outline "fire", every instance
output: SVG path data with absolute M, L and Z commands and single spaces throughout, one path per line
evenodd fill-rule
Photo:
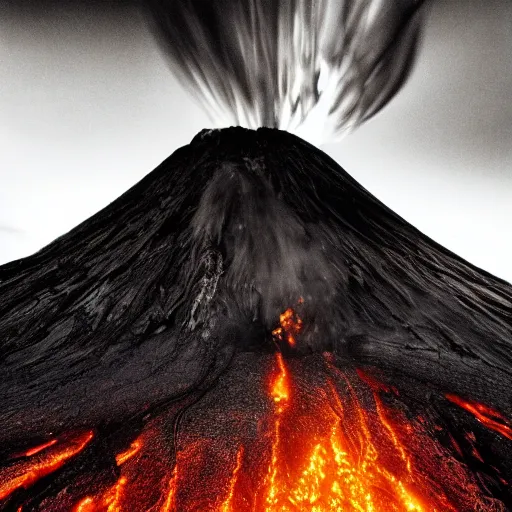
M 303 326 L 303 321 L 299 316 L 292 308 L 288 308 L 281 314 L 279 320 L 281 326 L 272 331 L 272 335 L 280 341 L 286 340 L 287 343 L 292 347 L 296 347 L 296 336 L 301 330 Z M 299 299 L 299 304 L 303 304 L 303 298 Z

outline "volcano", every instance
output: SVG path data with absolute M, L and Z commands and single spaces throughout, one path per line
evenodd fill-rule
M 203 131 L 110 205 L 34 255 L 0 267 L 1 412 L 0 417 L 0 509 L 8 511 L 210 511 L 215 512 L 376 511 L 504 511 L 512 508 L 512 286 L 463 260 L 429 239 L 377 200 L 322 151 L 288 132 L 267 128 L 251 130 L 238 127 Z

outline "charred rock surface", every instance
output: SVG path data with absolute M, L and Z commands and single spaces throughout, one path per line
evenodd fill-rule
M 436 244 L 379 202 L 324 153 L 299 138 L 279 130 L 232 128 L 202 132 L 116 201 L 33 256 L 0 267 L 0 452 L 4 465 L 0 472 L 0 498 L 5 510 L 69 510 L 102 493 L 120 493 L 143 465 L 125 478 L 115 457 L 143 435 L 158 483 L 147 481 L 146 491 L 133 491 L 128 510 L 187 510 L 185 488 L 171 499 L 160 487 L 176 485 L 179 447 L 229 431 L 233 445 L 216 458 L 237 467 L 237 446 L 246 446 L 250 436 L 263 445 L 256 450 L 266 454 L 257 426 L 259 421 L 269 421 L 268 362 L 281 352 L 305 404 L 328 400 L 320 383 L 332 382 L 337 396 L 346 398 L 350 385 L 358 395 L 372 393 L 376 398 L 360 407 L 376 416 L 379 401 L 402 416 L 399 446 L 406 442 L 407 427 L 438 444 L 425 452 L 431 459 L 449 452 L 459 473 L 452 478 L 472 489 L 483 510 L 502 510 L 511 505 L 512 453 L 512 286 L 477 268 Z M 419 440 L 411 451 L 432 491 L 458 505 L 453 510 L 473 510 L 460 489 L 438 492 L 435 467 L 421 461 Z M 29 451 L 54 439 L 59 441 L 45 450 L 61 450 L 48 471 L 30 465 Z M 276 334 L 282 312 L 293 307 L 302 322 L 292 341 Z M 246 471 L 262 466 L 244 460 Z M 336 381 L 331 373 L 345 371 L 345 378 Z M 449 463 L 437 478 L 448 478 Z M 198 465 L 195 478 L 207 480 Z M 203 503 L 201 510 L 218 510 Z M 233 393 L 219 393 L 220 385 Z

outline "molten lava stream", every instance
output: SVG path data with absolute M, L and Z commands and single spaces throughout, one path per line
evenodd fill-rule
M 0 500 L 7 498 L 10 494 L 20 488 L 27 488 L 43 477 L 55 471 L 61 467 L 70 459 L 82 451 L 93 438 L 93 432 L 86 432 L 77 437 L 72 438 L 61 442 L 54 440 L 29 450 L 24 454 L 29 458 L 16 463 L 12 466 L 1 471 L 0 474 Z
M 365 414 L 353 393 L 346 402 L 342 403 L 332 384 L 316 390 L 316 399 L 307 401 L 293 384 L 281 356 L 277 355 L 279 372 L 271 384 L 270 393 L 275 403 L 275 422 L 271 458 L 267 477 L 260 487 L 255 508 L 266 512 L 291 512 L 300 511 L 323 512 L 344 510 L 351 511 L 426 510 L 420 498 L 415 495 L 402 480 L 393 475 L 381 462 L 378 450 L 372 441 Z M 357 421 L 347 432 L 344 428 L 346 408 Z M 330 405 L 329 400 L 336 402 L 337 415 Z M 407 460 L 402 464 L 407 467 Z
M 169 436 L 175 416 L 174 411 L 169 411 L 161 416 L 150 421 L 145 427 L 141 435 L 131 443 L 129 447 L 116 455 L 116 461 L 120 474 L 116 482 L 98 492 L 92 492 L 78 501 L 73 508 L 73 512 L 140 512 L 144 511 L 161 512 L 172 512 L 176 511 L 174 497 L 176 486 L 176 469 L 172 471 L 172 459 L 169 448 Z
M 336 512 L 343 510 L 349 512 L 441 512 L 467 510 L 476 503 L 483 505 L 482 510 L 505 510 L 497 506 L 487 507 L 476 483 L 464 466 L 453 459 L 429 434 L 420 421 L 409 420 L 397 409 L 388 407 L 379 393 L 393 393 L 392 388 L 379 385 L 361 372 L 332 369 L 320 373 L 297 360 L 286 363 L 281 354 L 277 354 L 265 389 L 270 407 L 260 422 L 262 434 L 254 438 L 235 431 L 229 438 L 206 433 L 183 438 L 177 453 L 174 469 L 158 480 L 160 499 L 143 509 L 135 494 L 129 497 L 130 489 L 143 485 L 143 480 L 126 470 L 125 466 L 140 467 L 136 458 L 164 432 L 154 429 L 145 433 L 143 447 L 138 440 L 116 458 L 122 466 L 121 478 L 106 492 L 96 497 L 87 497 L 78 505 L 74 512 L 111 512 L 147 510 L 154 512 Z M 150 458 L 145 460 L 146 472 L 150 469 Z
M 512 440 L 512 427 L 507 418 L 497 411 L 491 408 L 479 403 L 471 401 L 467 401 L 453 394 L 447 394 L 446 397 L 448 400 L 471 413 L 478 421 L 488 428 L 497 432 L 508 439 Z
M 268 394 L 273 403 L 273 409 L 265 419 L 266 429 L 261 440 L 236 446 L 222 446 L 219 440 L 199 439 L 185 447 L 179 454 L 177 468 L 181 478 L 174 481 L 172 496 L 176 499 L 175 510 L 200 510 L 216 512 L 317 512 L 358 511 L 377 512 L 398 511 L 443 511 L 456 510 L 448 501 L 442 489 L 419 489 L 428 481 L 416 474 L 407 450 L 387 415 L 383 403 L 374 394 L 373 428 L 378 423 L 378 436 L 372 431 L 367 413 L 358 398 L 348 378 L 342 374 L 343 390 L 340 394 L 340 383 L 331 382 L 305 391 L 297 385 L 281 354 L 277 354 L 275 367 L 269 380 Z M 260 458 L 254 458 L 254 451 L 260 453 Z
M 233 371 L 239 382 L 228 379 L 223 389 L 214 388 L 208 402 L 199 402 L 187 412 L 189 422 L 178 435 L 178 445 L 174 447 L 173 434 L 177 409 L 167 411 L 149 421 L 138 438 L 116 456 L 118 480 L 108 483 L 100 479 L 97 488 L 81 498 L 70 496 L 73 512 L 355 512 L 450 512 L 475 510 L 504 511 L 500 503 L 485 496 L 471 472 L 461 461 L 460 447 L 453 441 L 459 461 L 431 435 L 435 427 L 422 418 L 413 419 L 406 417 L 398 389 L 381 383 L 360 370 L 336 368 L 331 357 L 317 355 L 286 360 L 278 352 L 274 357 L 260 356 L 258 370 L 247 384 L 247 369 Z M 71 440 L 53 439 L 20 455 L 24 458 L 0 474 L 0 498 L 4 499 L 19 488 L 27 488 L 39 479 L 57 469 L 82 450 L 94 436 L 90 432 Z M 490 408 L 449 395 L 448 399 L 473 414 L 483 424 L 507 437 L 510 432 L 508 420 Z M 280 341 L 293 344 L 302 324 L 294 312 L 281 317 Z M 56 510 L 69 510 L 56 494 L 44 504 Z M 250 388 L 255 406 L 246 407 L 250 402 Z M 216 393 L 224 394 L 222 402 Z

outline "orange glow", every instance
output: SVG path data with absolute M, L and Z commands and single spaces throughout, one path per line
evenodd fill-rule
M 129 449 L 121 453 L 116 456 L 116 462 L 119 467 L 121 465 L 138 453 L 142 445 L 141 441 L 139 440 L 135 440 L 131 445 Z
M 133 462 L 122 467 L 122 474 L 114 486 L 96 496 L 85 497 L 74 507 L 73 512 L 127 512 L 149 510 L 161 512 L 191 512 L 197 510 L 216 512 L 451 512 L 471 509 L 458 506 L 431 477 L 440 475 L 444 484 L 452 474 L 469 504 L 479 503 L 481 495 L 468 473 L 449 457 L 443 470 L 440 448 L 425 430 L 428 419 L 412 420 L 389 406 L 397 396 L 394 389 L 353 370 L 341 371 L 324 358 L 328 371 L 317 387 L 302 387 L 304 366 L 297 359 L 285 360 L 282 354 L 276 353 L 268 368 L 270 374 L 264 389 L 268 405 L 257 436 L 228 438 L 227 451 L 215 451 L 216 437 L 191 437 L 177 452 L 173 470 L 166 469 L 153 484 L 160 489 L 144 507 L 138 505 L 136 487 L 144 488 L 146 481 L 137 479 L 151 468 L 140 470 L 141 461 L 155 461 L 144 452 L 144 456 L 134 457 L 150 447 L 152 440 L 159 436 L 158 430 L 146 430 L 129 448 L 116 457 L 119 466 L 133 458 Z M 428 457 L 418 458 L 418 452 L 430 443 L 433 450 L 427 450 Z M 425 463 L 431 467 L 431 473 L 425 473 Z M 461 450 L 453 439 L 455 453 Z M 204 486 L 205 494 L 197 490 Z M 481 509 L 487 510 L 482 500 Z M 435 430 L 433 422 L 429 428 Z
M 231 478 L 228 496 L 227 497 L 221 506 L 220 512 L 235 512 L 235 509 L 233 508 L 234 492 L 238 477 L 238 474 L 242 465 L 242 460 L 243 450 L 242 448 L 237 451 L 237 458 L 236 465 Z
M 361 407 L 357 404 L 360 447 L 359 453 L 353 453 L 350 440 L 344 432 L 339 418 L 329 406 L 319 411 L 318 422 L 328 426 L 328 436 L 319 439 L 307 455 L 299 460 L 295 469 L 280 463 L 285 450 L 280 448 L 280 427 L 284 410 L 281 405 L 277 410 L 277 418 L 275 424 L 275 435 L 269 470 L 270 476 L 266 491 L 264 512 L 286 512 L 305 511 L 316 512 L 404 510 L 415 512 L 421 512 L 425 510 L 420 501 L 407 487 L 406 483 L 396 477 L 380 464 L 378 451 L 373 444 L 364 413 Z M 276 396 L 289 398 L 290 383 L 282 357 L 279 353 L 277 357 L 280 372 L 271 389 L 271 395 L 276 402 Z M 395 437 L 393 444 L 401 449 L 400 454 L 405 460 L 405 466 L 409 464 L 401 445 Z M 382 494 L 382 489 L 387 494 L 384 501 Z M 284 387 L 287 391 L 284 395 L 280 392 Z M 387 430 L 392 433 L 392 429 L 388 423 Z M 340 400 L 336 395 L 334 401 Z M 295 474 L 291 478 L 293 469 Z
M 177 471 L 177 467 L 175 466 L 172 476 L 169 482 L 169 486 L 167 495 L 163 505 L 160 510 L 160 512 L 170 512 L 174 510 L 175 506 L 175 498 L 177 483 L 177 479 L 178 475 Z
M 28 487 L 41 478 L 51 473 L 64 465 L 66 461 L 76 455 L 83 450 L 93 437 L 93 433 L 89 432 L 66 443 L 60 443 L 63 445 L 60 449 L 50 450 L 49 453 L 44 452 L 40 454 L 37 461 L 24 461 L 9 468 L 0 474 L 0 500 L 5 498 L 17 489 L 24 487 Z
M 303 324 L 302 320 L 292 308 L 287 308 L 280 316 L 280 327 L 279 327 L 272 331 L 272 335 L 280 341 L 286 340 L 288 344 L 293 348 L 296 344 L 296 340 L 295 336 L 301 331 Z M 304 302 L 301 297 L 299 304 Z
M 374 393 L 374 398 L 377 412 L 380 420 L 382 424 L 389 433 L 389 437 L 395 447 L 399 453 L 401 458 L 406 465 L 408 473 L 411 474 L 411 463 L 410 459 L 407 454 L 405 449 L 398 439 L 398 438 L 393 428 L 386 418 L 384 412 L 382 404 L 378 395 Z
M 275 402 L 279 404 L 283 403 L 287 401 L 289 397 L 289 386 L 287 373 L 282 356 L 279 352 L 277 355 L 277 360 L 279 369 L 279 373 L 273 383 L 271 389 L 271 395 Z M 281 412 L 281 409 L 278 409 L 278 412 Z
M 24 455 L 28 457 L 32 456 L 44 450 L 45 449 L 54 445 L 58 442 L 57 439 L 53 439 L 53 440 L 33 448 L 27 451 Z
M 456 395 L 446 394 L 446 398 L 453 403 L 463 408 L 475 416 L 477 420 L 488 428 L 491 429 L 512 440 L 512 430 L 507 419 L 500 413 L 482 404 L 476 402 L 466 401 Z
M 396 387 L 387 385 L 380 382 L 373 377 L 362 370 L 358 368 L 356 372 L 359 378 L 365 382 L 369 387 L 373 389 L 374 392 L 384 392 L 388 393 L 392 392 L 397 395 L 399 395 L 398 391 Z
M 267 493 L 265 501 L 265 512 L 271 512 L 277 504 L 280 484 L 277 480 L 277 476 L 279 465 L 280 426 L 281 422 L 281 417 L 290 394 L 288 376 L 283 359 L 282 354 L 278 353 L 277 358 L 279 373 L 273 381 L 271 385 L 270 394 L 277 406 L 276 415 L 271 453 L 271 461 L 268 468 L 268 473 L 266 479 Z
M 441 445 L 435 434 L 441 429 L 429 415 L 411 420 L 410 410 L 404 409 L 397 389 L 358 369 L 336 367 L 334 356 L 328 354 L 286 358 L 280 353 L 261 356 L 263 372 L 254 396 L 247 393 L 247 403 L 256 400 L 255 409 L 238 408 L 239 386 L 231 402 L 219 402 L 217 411 L 208 410 L 204 418 L 191 416 L 172 452 L 167 450 L 177 407 L 166 422 L 154 417 L 130 447 L 116 456 L 120 477 L 112 487 L 110 482 L 94 495 L 83 498 L 73 507 L 73 512 L 191 512 L 195 511 L 222 512 L 453 512 L 460 510 L 490 510 L 474 477 L 461 460 L 464 452 L 449 433 L 448 447 Z M 28 451 L 37 461 L 21 461 L 0 474 L 0 500 L 20 487 L 26 487 L 59 467 L 85 447 L 94 434 L 90 432 L 72 441 L 54 440 Z M 474 414 L 481 423 L 512 439 L 512 428 L 501 414 L 483 405 L 465 401 L 453 395 L 446 395 L 447 399 Z M 303 322 L 290 308 L 280 317 L 281 326 L 272 334 L 293 344 Z M 216 431 L 216 418 L 229 423 Z M 476 438 L 472 432 L 465 432 L 472 445 Z M 482 459 L 474 445 L 474 457 Z M 494 512 L 505 512 L 497 505 Z
M 89 497 L 86 497 L 78 503 L 78 505 L 74 508 L 74 512 L 93 512 L 95 509 L 94 502 L 93 498 Z
M 115 485 L 106 495 L 104 499 L 104 502 L 107 507 L 107 512 L 121 512 L 121 501 L 123 494 L 124 488 L 127 481 L 126 477 L 121 477 Z
M 74 512 L 95 512 L 99 511 L 112 512 L 121 512 L 129 509 L 122 507 L 122 501 L 123 495 L 127 481 L 127 477 L 122 476 L 113 487 L 106 492 L 102 498 L 96 499 L 90 496 L 83 499 L 74 507 Z

